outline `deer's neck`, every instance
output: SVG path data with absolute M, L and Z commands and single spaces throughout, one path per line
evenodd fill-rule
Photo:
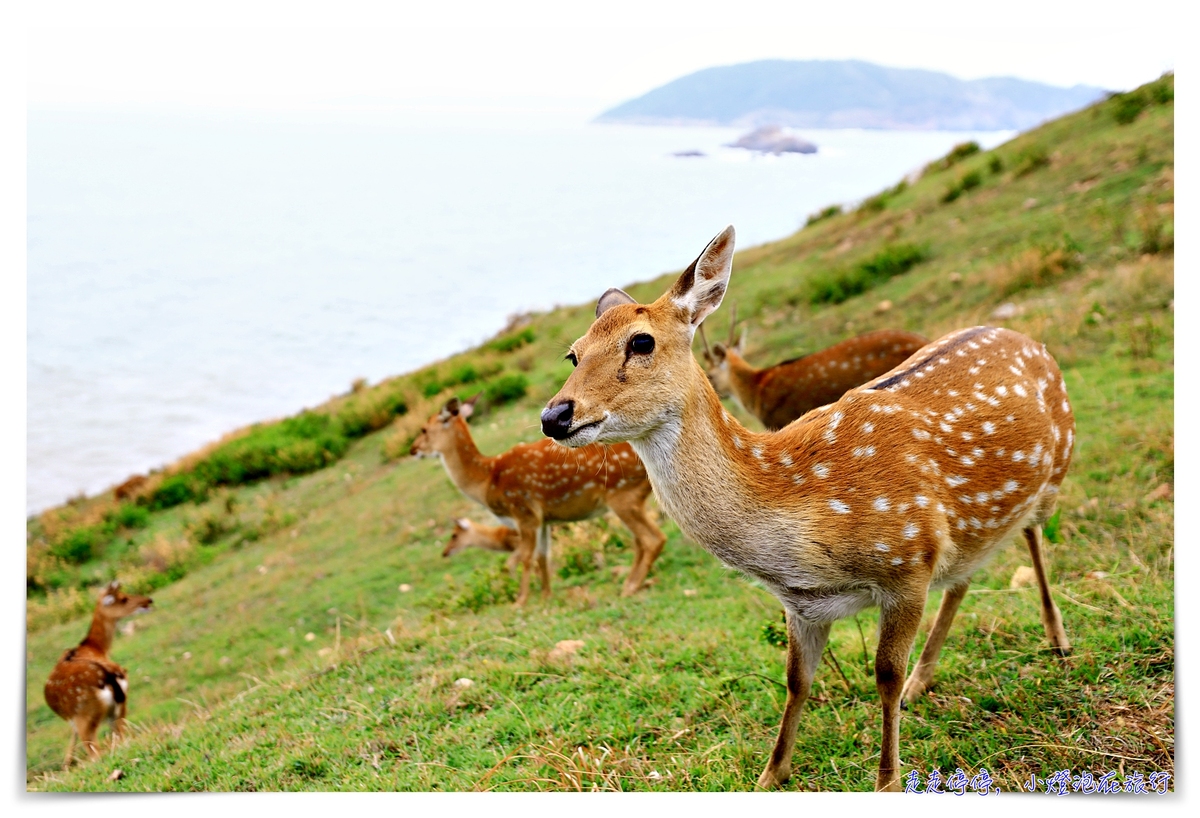
M 756 416 L 760 413 L 758 384 L 760 372 L 743 359 L 740 355 L 730 350 L 726 356 L 730 388 L 733 395 L 743 408 Z
M 774 514 L 764 508 L 760 493 L 753 489 L 754 474 L 763 468 L 753 457 L 766 435 L 749 431 L 726 412 L 698 365 L 685 391 L 686 399 L 681 408 L 648 434 L 630 442 L 645 465 L 656 496 L 669 515 L 678 522 L 683 532 L 727 563 L 758 574 L 754 566 L 758 549 L 770 547 L 762 527 L 774 527 Z
M 80 644 L 98 651 L 102 656 L 107 656 L 114 638 L 117 621 L 102 617 L 98 611 L 94 615 L 90 628 L 85 638 Z
M 486 505 L 487 490 L 491 477 L 492 458 L 483 456 L 476 446 L 465 421 L 460 418 L 455 420 L 454 444 L 446 449 L 439 452 L 444 466 L 451 479 L 464 494 L 475 501 Z

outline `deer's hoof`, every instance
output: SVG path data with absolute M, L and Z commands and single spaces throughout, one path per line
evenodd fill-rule
M 774 789 L 786 783 L 790 777 L 790 767 L 773 768 L 770 764 L 758 778 L 757 786 L 762 789 Z

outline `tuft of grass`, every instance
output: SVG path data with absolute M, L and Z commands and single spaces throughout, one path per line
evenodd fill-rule
M 1029 248 L 1021 252 L 1008 262 L 993 269 L 987 276 L 987 281 L 993 291 L 1000 297 L 1007 297 L 1023 290 L 1048 287 L 1058 281 L 1065 273 L 1079 269 L 1081 258 L 1068 238 L 1059 246 L 1049 245 Z
M 484 348 L 504 354 L 512 352 L 535 341 L 537 337 L 532 327 L 527 327 L 500 337 L 485 344 Z
M 1050 158 L 1044 149 L 1039 146 L 1033 146 L 1019 153 L 1014 168 L 1014 174 L 1016 178 L 1021 178 L 1050 165 Z

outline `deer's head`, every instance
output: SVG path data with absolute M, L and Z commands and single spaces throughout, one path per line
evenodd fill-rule
M 613 443 L 638 438 L 678 421 L 689 389 L 701 371 L 692 354 L 692 341 L 699 324 L 719 306 L 726 290 L 731 271 L 735 234 L 731 225 L 715 237 L 668 291 L 650 305 L 638 305 L 631 296 L 616 288 L 608 290 L 597 303 L 596 319 L 586 335 L 573 343 L 567 357 L 577 367 L 557 395 L 548 404 L 541 414 L 543 433 L 574 448 L 594 442 Z
M 100 596 L 96 610 L 105 618 L 115 621 L 135 613 L 142 613 L 152 610 L 152 600 L 149 596 L 137 595 L 128 595 L 121 590 L 119 581 L 113 580 L 104 590 Z
M 452 448 L 455 444 L 457 431 L 455 427 L 460 420 L 465 426 L 465 421 L 472 415 L 474 406 L 480 395 L 478 394 L 466 401 L 461 401 L 456 397 L 450 399 L 439 412 L 431 416 L 414 440 L 409 453 L 416 457 L 435 457 Z

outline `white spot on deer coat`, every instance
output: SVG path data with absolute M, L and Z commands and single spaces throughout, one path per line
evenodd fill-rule
M 850 514 L 850 507 L 844 502 L 835 499 L 829 501 L 829 505 L 832 510 L 840 514 Z
M 876 511 L 883 512 L 890 510 L 890 502 L 888 498 L 881 496 L 874 499 L 872 506 Z

